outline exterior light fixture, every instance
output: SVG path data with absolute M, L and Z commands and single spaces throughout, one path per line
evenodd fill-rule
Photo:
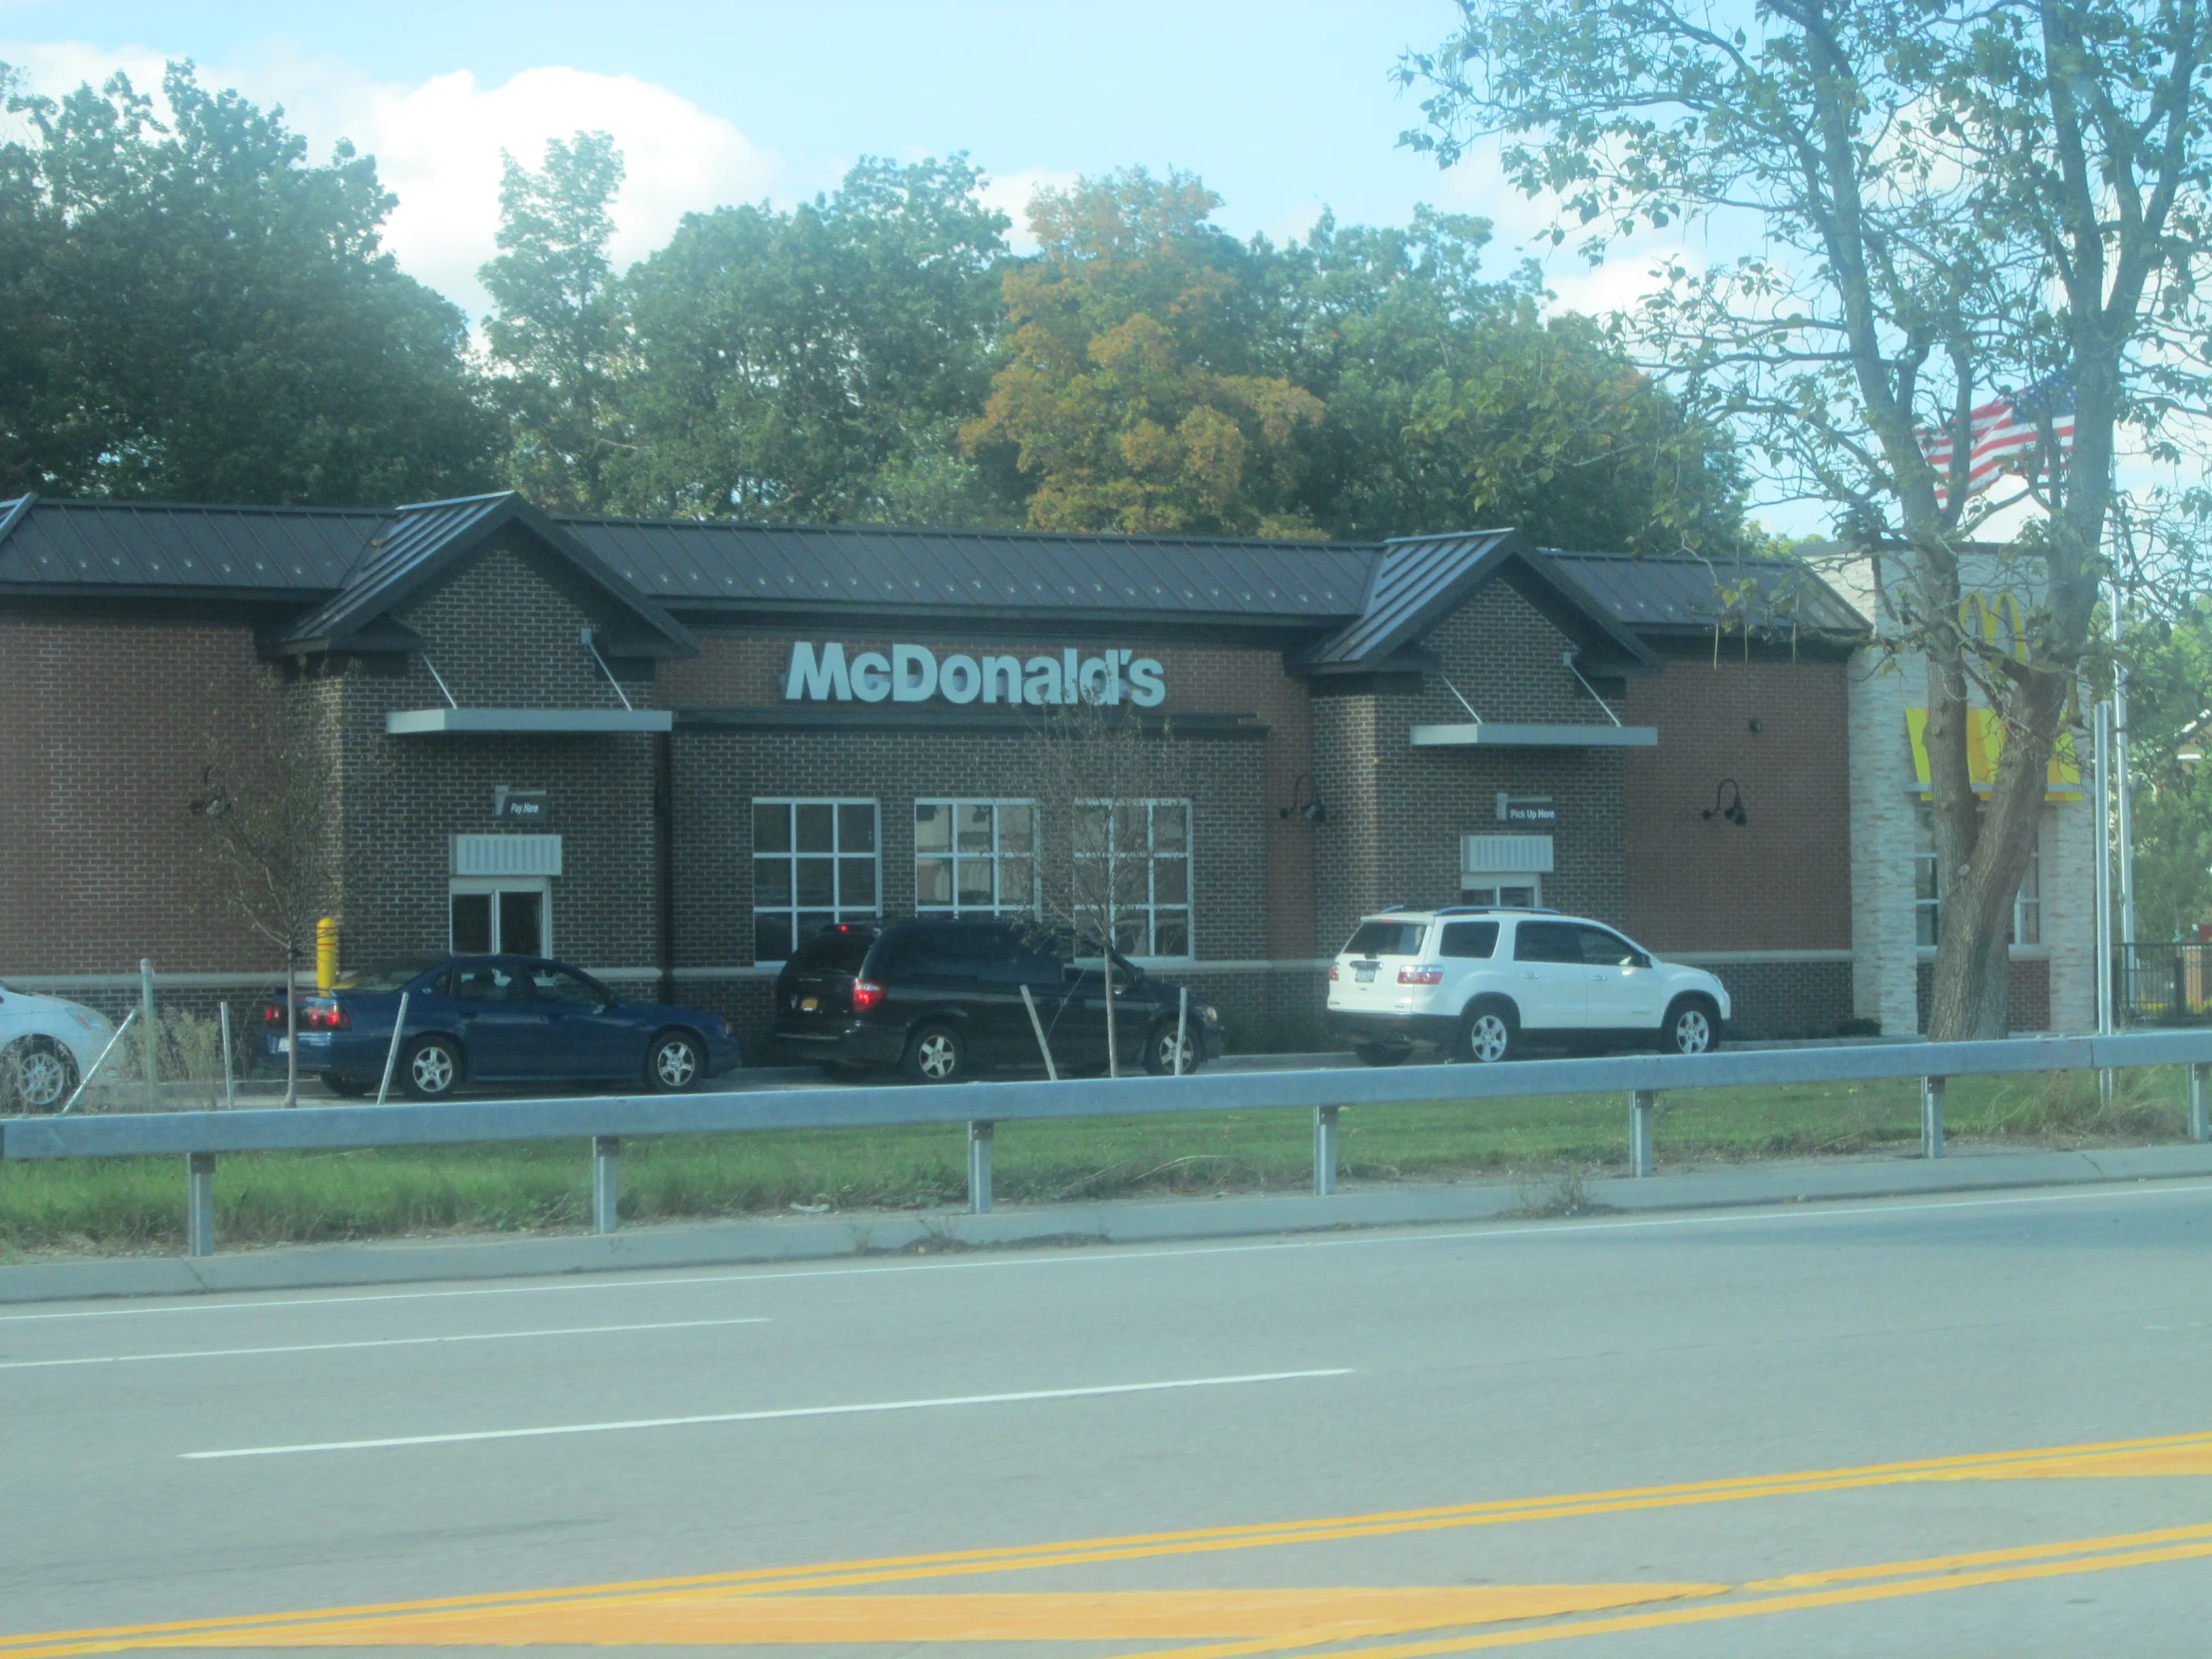
M 1748 824 L 1748 814 L 1744 806 L 1740 789 L 1734 779 L 1723 779 L 1717 786 L 1714 804 L 1700 813 L 1701 820 L 1709 821 L 1719 818 L 1742 828 Z M 1723 794 L 1728 798 L 1724 805 Z
M 1327 820 L 1327 809 L 1320 799 L 1311 774 L 1302 774 L 1294 785 L 1292 803 L 1279 810 L 1279 818 L 1284 820 L 1299 819 L 1310 824 L 1320 824 Z

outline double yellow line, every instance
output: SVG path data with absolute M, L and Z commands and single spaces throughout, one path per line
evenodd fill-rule
M 220 1646 L 282 1625 L 312 1643 L 311 1627 L 335 1627 L 396 1616 L 572 1606 L 668 1598 L 767 1596 L 1648 1510 L 1930 1481 L 2212 1473 L 2212 1433 L 2201 1433 L 1914 1460 L 1860 1466 L 1229 1527 L 1195 1529 L 623 1582 L 573 1588 L 396 1602 L 234 1618 L 95 1628 L 0 1637 L 0 1659 L 33 1659 L 152 1646 Z M 1587 1633 L 1645 1627 L 1636 1621 L 1685 1622 L 1892 1596 L 2212 1554 L 2212 1527 L 1877 1566 L 1738 1587 L 1749 1599 L 1463 1639 L 1452 1645 L 1365 1651 L 1361 1659 L 1395 1659 L 1552 1638 L 1548 1631 Z M 1296 1643 L 1181 1651 L 1181 1658 L 1294 1650 Z

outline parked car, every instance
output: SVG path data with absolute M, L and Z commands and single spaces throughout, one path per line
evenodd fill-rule
M 298 995 L 295 1021 L 299 1070 L 315 1074 L 340 1096 L 355 1096 L 379 1087 L 402 994 L 408 1003 L 393 1085 L 417 1099 L 445 1098 L 465 1083 L 611 1081 L 666 1092 L 682 1091 L 740 1064 L 739 1047 L 726 1020 L 697 1009 L 625 1000 L 586 972 L 558 961 L 529 955 L 456 956 L 405 963 L 344 975 L 333 989 Z M 281 1064 L 286 1051 L 285 1012 L 280 998 L 264 1008 L 263 1053 Z
M 1443 1049 L 1454 1059 L 1488 1063 L 1516 1057 L 1537 1043 L 1570 1043 L 1580 1046 L 1658 1046 L 1670 1053 L 1701 1054 L 1721 1038 L 1731 1011 L 1727 989 L 1715 975 L 1695 967 L 1663 961 L 1609 926 L 1551 911 L 1451 906 L 1429 911 L 1390 910 L 1363 919 L 1330 969 L 1326 1023 L 1371 1065 L 1398 1064 L 1419 1044 Z
M 893 1066 L 913 1082 L 950 1082 L 986 1067 L 1042 1068 L 1043 1060 L 1022 991 L 1026 987 L 1060 1072 L 1107 1070 L 1106 1000 L 1110 975 L 1119 1062 L 1160 1074 L 1176 1071 L 1180 990 L 1118 955 L 1079 957 L 1043 933 L 995 919 L 915 919 L 831 927 L 800 944 L 776 980 L 774 1038 L 787 1053 L 812 1058 L 834 1075 L 854 1079 Z M 1183 1072 L 1222 1054 L 1222 1034 L 1216 1009 L 1193 997 L 1181 1033 Z
M 39 995 L 0 985 L 0 1113 L 45 1113 L 62 1107 L 115 1035 L 115 1025 L 96 1011 L 63 999 Z

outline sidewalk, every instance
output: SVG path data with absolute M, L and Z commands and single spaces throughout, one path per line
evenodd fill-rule
M 197 1260 L 177 1257 L 42 1259 L 0 1267 L 0 1303 L 298 1289 L 825 1260 L 858 1255 L 1280 1236 L 1316 1231 L 1472 1223 L 1567 1213 L 1634 1213 L 2212 1177 L 2212 1145 L 2183 1145 L 2076 1152 L 1956 1149 L 1944 1159 L 1805 1160 L 1742 1166 L 1684 1166 L 1641 1180 L 1609 1176 L 1580 1184 L 1487 1182 L 1351 1185 L 1334 1197 L 1283 1194 L 1016 1207 L 977 1217 L 960 1212 L 863 1212 L 641 1226 L 611 1235 L 498 1236 L 243 1249 Z

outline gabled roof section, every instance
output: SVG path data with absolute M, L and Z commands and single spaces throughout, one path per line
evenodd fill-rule
M 391 649 L 385 641 L 408 633 L 393 615 L 509 526 L 521 526 L 615 604 L 650 643 L 671 654 L 693 655 L 698 648 L 696 639 L 649 596 L 641 593 L 565 527 L 511 491 L 407 506 L 385 519 L 366 541 L 326 602 L 270 636 L 269 647 L 282 653 L 350 649 Z
M 377 510 L 219 506 L 156 502 L 48 500 L 29 494 L 0 506 L 0 592 L 265 598 L 334 588 L 388 512 Z
M 1312 674 L 1363 673 L 1385 669 L 1490 580 L 1501 577 L 1589 655 L 1588 667 L 1606 675 L 1657 673 L 1659 661 L 1570 575 L 1562 572 L 1548 558 L 1530 552 L 1511 529 L 1394 540 L 1385 544 L 1371 576 L 1361 616 L 1298 658 L 1299 666 Z
M 1358 616 L 1376 548 L 1310 541 L 837 526 L 763 526 L 731 522 L 568 518 L 561 523 L 642 593 L 695 617 L 718 610 L 755 616 L 862 608 L 961 618 L 983 613 L 1218 619 L 1234 623 L 1320 625 Z
M 1865 618 L 1802 560 L 1767 558 L 1704 558 L 1688 554 L 1633 556 L 1624 553 L 1546 552 L 1547 561 L 1579 582 L 1617 623 L 1649 638 L 1710 636 L 1716 629 L 1774 637 L 1807 636 L 1833 644 L 1855 644 L 1871 631 Z

